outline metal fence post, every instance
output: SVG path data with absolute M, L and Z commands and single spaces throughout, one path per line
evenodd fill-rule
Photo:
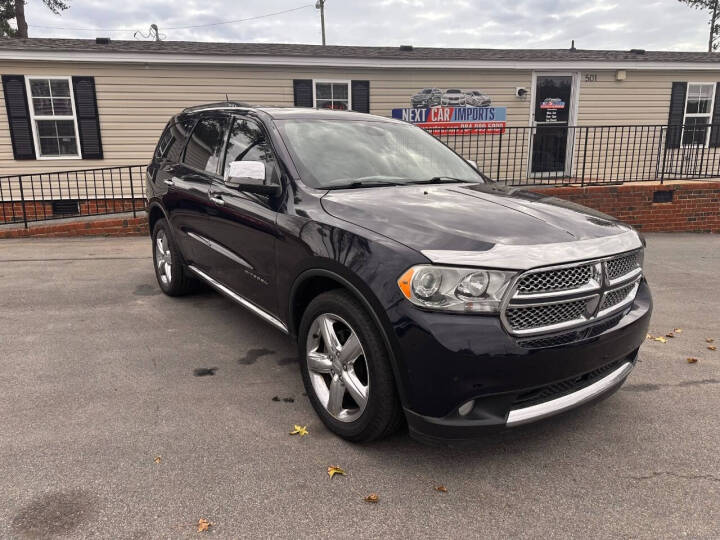
M 497 166 L 497 173 L 496 178 L 500 178 L 500 173 L 501 163 L 502 153 L 503 131 L 505 131 L 501 128 L 499 136 L 499 145 L 498 149 Z
M 21 203 L 24 226 L 25 230 L 28 228 L 28 224 L 26 211 L 24 194 L 23 185 L 23 176 L 19 174 L 18 178 L 21 198 Z
M 587 127 L 585 130 L 585 138 L 583 148 L 583 160 L 581 176 L 581 187 L 584 187 L 585 176 L 586 164 L 586 157 L 588 140 L 588 136 Z
M 131 165 L 130 167 L 128 167 L 129 171 L 130 181 L 132 211 L 133 215 L 133 219 L 137 217 L 136 213 L 134 192 L 134 188 L 133 183 L 134 185 L 133 174 L 133 168 Z

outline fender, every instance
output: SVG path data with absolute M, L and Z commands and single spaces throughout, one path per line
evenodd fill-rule
M 367 294 L 361 291 L 359 286 L 355 285 L 347 278 L 335 271 L 322 268 L 312 268 L 304 271 L 297 276 L 290 290 L 290 298 L 288 318 L 288 328 L 292 337 L 297 338 L 296 332 L 297 324 L 292 307 L 299 287 L 309 278 L 320 276 L 330 278 L 338 282 L 354 295 L 370 314 L 381 334 L 384 343 L 389 354 L 391 364 L 401 402 L 406 404 L 406 394 L 402 374 L 398 364 L 399 350 L 388 333 L 389 321 L 384 322 L 378 313 L 378 309 L 368 298 L 372 293 Z M 380 306 L 379 301 L 375 299 L 376 303 Z

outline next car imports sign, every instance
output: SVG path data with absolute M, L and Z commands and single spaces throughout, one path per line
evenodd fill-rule
M 428 108 L 401 108 L 392 110 L 392 117 L 401 120 L 412 123 L 424 129 L 432 130 L 434 134 L 450 133 L 456 130 L 462 130 L 463 134 L 497 134 L 504 133 L 506 124 L 506 107 L 465 107 L 440 106 Z

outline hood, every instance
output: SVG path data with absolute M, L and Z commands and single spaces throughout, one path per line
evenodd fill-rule
M 333 216 L 383 235 L 418 251 L 486 251 L 498 246 L 527 246 L 573 242 L 615 236 L 630 231 L 629 227 L 606 215 L 570 202 L 529 191 L 502 187 L 495 184 L 459 184 L 417 185 L 329 191 L 322 199 L 323 208 Z

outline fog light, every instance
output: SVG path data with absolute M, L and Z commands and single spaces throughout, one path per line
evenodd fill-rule
M 465 416 L 471 412 L 474 406 L 475 402 L 474 400 L 470 400 L 459 407 L 458 412 L 460 416 Z

